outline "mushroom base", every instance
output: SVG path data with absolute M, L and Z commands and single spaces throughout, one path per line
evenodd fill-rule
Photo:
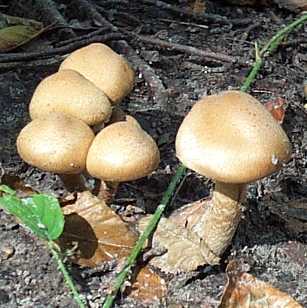
M 112 202 L 113 198 L 117 191 L 119 183 L 117 182 L 109 182 L 101 180 L 97 180 L 94 187 L 93 194 L 97 196 L 99 199 L 104 200 L 106 204 L 110 204 Z
M 211 253 L 217 257 L 220 257 L 232 241 L 233 236 L 236 230 L 241 217 L 241 203 L 244 197 L 244 191 L 245 185 L 231 184 L 216 182 L 215 189 L 213 193 L 212 200 L 205 213 L 203 226 L 204 226 L 201 236 L 203 241 L 204 250 L 209 249 Z

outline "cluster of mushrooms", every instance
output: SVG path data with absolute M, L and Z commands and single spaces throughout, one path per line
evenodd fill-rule
M 91 176 L 113 184 L 137 179 L 148 175 L 158 166 L 160 159 L 158 147 L 152 138 L 145 132 L 134 118 L 119 113 L 115 106 L 121 102 L 132 90 L 134 81 L 134 72 L 124 58 L 104 44 L 94 43 L 73 52 L 61 63 L 59 70 L 41 81 L 34 92 L 29 108 L 30 116 L 32 121 L 22 129 L 17 139 L 17 150 L 22 159 L 29 164 L 42 170 L 59 174 L 68 189 L 77 184 L 82 188 L 84 187 L 82 179 L 79 175 L 86 170 Z M 93 128 L 98 127 L 102 128 L 95 137 Z
M 79 174 L 85 170 L 94 177 L 113 183 L 134 180 L 148 175 L 158 166 L 160 158 L 158 147 L 151 137 L 143 130 L 134 118 L 127 115 L 123 121 L 112 121 L 112 109 L 133 89 L 134 73 L 125 60 L 105 45 L 96 43 L 73 52 L 61 65 L 59 71 L 43 80 L 36 89 L 30 104 L 30 115 L 32 120 L 21 132 L 17 140 L 17 147 L 20 155 L 26 162 L 43 170 L 63 174 Z M 205 97 L 196 103 L 186 117 L 179 129 L 176 139 L 176 154 L 180 161 L 187 167 L 215 181 L 215 191 L 202 219 L 202 228 L 198 230 L 204 249 L 213 258 L 208 258 L 208 263 L 214 264 L 223 253 L 231 241 L 241 216 L 241 205 L 244 200 L 246 184 L 267 176 L 278 170 L 290 159 L 291 153 L 290 143 L 283 129 L 263 105 L 250 95 L 237 91 L 227 91 Z M 90 127 L 102 123 L 104 127 L 96 136 Z

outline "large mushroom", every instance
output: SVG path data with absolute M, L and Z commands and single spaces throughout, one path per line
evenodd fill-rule
M 79 49 L 70 54 L 62 63 L 60 66 L 60 70 L 67 69 L 71 69 L 77 71 L 91 81 L 107 95 L 113 104 L 121 102 L 123 98 L 129 94 L 133 88 L 134 78 L 134 72 L 125 59 L 106 45 L 99 43 L 94 43 Z
M 89 150 L 86 163 L 87 171 L 93 176 L 106 182 L 111 187 L 116 187 L 119 182 L 130 181 L 138 179 L 148 175 L 158 166 L 160 160 L 160 156 L 158 148 L 155 142 L 141 127 L 135 119 L 131 117 L 127 117 L 126 121 L 117 122 L 106 127 L 96 136 Z
M 72 70 L 62 70 L 42 80 L 36 89 L 32 97 L 29 108 L 31 118 L 35 119 L 48 116 L 51 113 L 56 112 L 70 115 L 82 120 L 90 126 L 106 122 L 110 118 L 112 111 L 111 103 L 103 91 L 94 85 L 93 83 L 77 72 Z
M 290 159 L 291 147 L 287 136 L 281 127 L 263 105 L 250 95 L 237 91 L 226 91 L 216 95 L 207 96 L 196 103 L 181 124 L 176 139 L 176 154 L 180 161 L 187 167 L 216 181 L 211 203 L 205 211 L 201 236 L 204 249 L 217 257 L 212 260 L 217 260 L 229 245 L 235 232 L 241 216 L 240 208 L 243 201 L 246 184 L 257 180 L 269 175 L 278 170 Z
M 82 183 L 78 176 L 85 168 L 86 164 L 86 159 L 89 148 L 94 138 L 94 134 L 90 128 L 82 121 L 73 117 L 67 115 L 52 113 L 46 118 L 35 119 L 24 127 L 21 131 L 17 139 L 17 149 L 20 157 L 30 165 L 37 167 L 42 170 L 50 172 L 58 173 L 61 177 L 67 189 L 74 189 L 77 182 L 83 190 Z

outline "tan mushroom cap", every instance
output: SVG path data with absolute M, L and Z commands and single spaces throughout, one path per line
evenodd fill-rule
M 85 169 L 87 153 L 91 143 L 94 138 L 94 134 L 90 128 L 82 121 L 73 117 L 65 115 L 53 113 L 44 119 L 42 118 L 36 119 L 31 122 L 22 129 L 17 139 L 17 149 L 19 154 L 24 161 L 45 171 L 53 172 L 63 174 L 72 174 L 81 172 Z
M 145 176 L 151 173 L 158 166 L 160 159 L 159 149 L 153 139 L 138 125 L 131 121 L 125 122 L 117 122 L 103 129 L 95 138 L 89 150 L 87 160 L 87 171 L 94 177 L 109 181 L 120 182 L 134 180 Z
M 290 159 L 291 147 L 287 136 L 281 127 L 263 105 L 252 96 L 239 91 L 225 91 L 217 95 L 207 96 L 196 103 L 181 124 L 176 139 L 176 154 L 180 161 L 189 168 L 201 174 L 218 181 L 228 183 L 248 183 L 266 176 L 280 169 L 281 165 Z
M 111 104 L 107 96 L 97 87 L 93 83 L 77 72 L 72 70 L 62 70 L 42 80 L 35 90 L 29 106 L 31 119 L 34 119 L 46 116 L 53 112 L 68 114 L 82 120 L 89 125 L 94 125 L 108 120 L 112 112 Z
M 77 71 L 91 81 L 105 93 L 114 104 L 121 102 L 123 98 L 129 94 L 132 90 L 134 81 L 134 72 L 127 62 L 123 57 L 116 53 L 109 47 L 100 43 L 94 43 L 77 50 L 70 54 L 62 63 L 59 69 L 72 69 Z

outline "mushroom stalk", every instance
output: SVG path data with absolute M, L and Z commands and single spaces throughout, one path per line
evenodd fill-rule
M 98 180 L 95 182 L 95 186 L 93 192 L 98 198 L 105 201 L 107 203 L 105 204 L 110 204 L 112 201 L 118 189 L 119 183 L 120 182 L 112 182 L 100 180 Z
M 229 184 L 220 182 L 216 182 L 211 203 L 208 207 L 205 214 L 204 227 L 202 235 L 202 238 L 204 242 L 210 250 L 215 256 L 220 256 L 224 252 L 231 242 L 241 217 L 241 203 L 244 198 L 245 184 Z
M 80 191 L 84 191 L 87 190 L 86 184 L 83 176 L 81 175 L 83 174 L 59 174 L 59 176 L 68 192 Z

